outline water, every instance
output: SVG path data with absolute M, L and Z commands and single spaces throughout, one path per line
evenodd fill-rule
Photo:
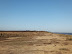
M 61 33 L 55 32 L 53 33 L 61 34 L 72 35 L 72 33 Z
M 72 33 L 59 33 L 61 34 L 72 35 Z

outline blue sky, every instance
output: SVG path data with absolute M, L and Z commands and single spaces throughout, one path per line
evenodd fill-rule
M 72 32 L 72 0 L 0 0 L 0 30 L 41 30 L 55 32 Z

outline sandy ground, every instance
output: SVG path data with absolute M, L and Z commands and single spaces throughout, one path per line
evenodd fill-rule
M 0 40 L 0 54 L 72 54 L 72 41 L 70 40 L 66 40 L 66 37 L 58 35 L 58 34 L 49 33 L 45 33 L 39 32 L 41 33 L 37 32 L 29 32 L 31 33 L 27 32 L 29 33 L 25 32 L 27 33 L 23 32 L 0 32 L 1 33 L 7 36 L 8 35 L 10 36 L 2 40 Z M 10 35 L 14 34 L 13 35 L 13 36 Z

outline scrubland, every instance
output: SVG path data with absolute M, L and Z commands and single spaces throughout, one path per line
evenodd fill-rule
M 34 31 L 32 32 L 28 31 L 26 32 L 0 32 L 0 54 L 72 54 L 72 35 L 57 34 L 55 34 L 50 32 L 40 31 Z

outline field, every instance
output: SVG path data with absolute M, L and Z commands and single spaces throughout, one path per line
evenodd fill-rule
M 32 31 L 28 31 L 26 32 L 0 32 L 0 54 L 72 54 L 72 35 L 57 34 L 52 33 L 43 31 L 34 31 L 30 32 Z

